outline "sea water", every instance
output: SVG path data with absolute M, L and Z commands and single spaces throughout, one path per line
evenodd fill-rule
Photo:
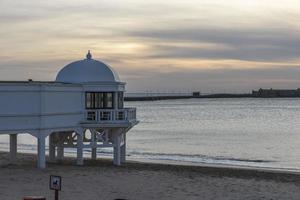
M 128 133 L 128 152 L 132 157 L 136 157 L 157 160 L 162 160 L 185 161 L 197 163 L 225 164 L 264 167 L 285 168 L 300 169 L 300 99 L 277 99 L 238 98 L 234 99 L 194 99 L 140 102 L 128 102 L 126 106 L 137 107 L 140 123 Z
M 175 100 L 132 102 L 126 102 L 126 107 L 137 107 L 137 116 L 140 123 L 129 131 L 127 135 L 127 158 L 132 160 L 141 159 L 155 162 L 160 161 L 175 161 L 197 164 L 207 163 L 210 164 L 224 164 L 244 166 L 292 169 L 300 170 L 300 98 L 278 98 L 274 99 L 242 98 L 238 98 L 232 99 L 229 98 L 225 99 L 193 99 Z M 36 152 L 36 140 L 31 136 L 26 135 L 18 137 L 18 150 L 22 152 Z M 8 150 L 8 136 L 0 136 L 0 150 Z M 98 149 L 98 156 L 111 156 L 111 149 Z M 76 156 L 76 150 L 72 149 L 68 149 L 66 154 Z M 85 156 L 89 156 L 90 150 L 85 150 Z

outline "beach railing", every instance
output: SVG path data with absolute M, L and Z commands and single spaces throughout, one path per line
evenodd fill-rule
M 136 108 L 126 108 L 122 109 L 100 109 L 86 110 L 85 114 L 85 118 L 84 121 L 99 123 L 107 123 L 128 122 L 135 121 L 136 119 Z

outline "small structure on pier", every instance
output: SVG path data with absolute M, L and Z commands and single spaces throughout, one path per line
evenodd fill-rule
M 64 148 L 77 148 L 77 165 L 83 165 L 83 149 L 87 148 L 91 149 L 91 157 L 96 160 L 97 152 L 97 148 L 105 148 L 109 147 L 113 148 L 113 164 L 118 165 L 125 161 L 126 153 L 126 134 L 132 127 L 138 123 L 135 108 L 124 108 L 123 98 L 125 87 L 125 83 L 120 81 L 118 74 L 110 67 L 102 62 L 92 59 L 92 55 L 89 51 L 85 59 L 71 63 L 64 67 L 58 74 L 55 81 L 51 82 L 23 81 L 0 81 L 0 134 L 9 134 L 10 138 L 10 158 L 12 163 L 16 160 L 17 146 L 17 135 L 27 133 L 37 138 L 37 147 L 38 155 L 37 164 L 39 168 L 46 168 L 46 138 L 49 137 L 49 161 L 53 162 L 64 159 Z

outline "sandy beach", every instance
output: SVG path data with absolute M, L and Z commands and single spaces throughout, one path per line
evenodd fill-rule
M 35 167 L 36 156 L 29 154 L 18 154 L 18 161 L 15 165 L 8 164 L 8 153 L 0 153 L 0 174 L 1 178 L 0 185 L 0 199 L 11 200 L 17 200 L 26 195 L 42 195 L 49 199 L 54 199 L 54 192 L 49 190 L 49 174 L 62 176 L 62 190 L 60 194 L 61 199 L 66 200 L 96 200 L 100 199 L 107 200 L 120 198 L 136 200 L 147 199 L 151 200 L 158 199 L 228 199 L 287 199 L 291 200 L 300 198 L 300 174 L 289 172 L 274 172 L 258 170 L 215 167 L 187 166 L 130 162 L 125 165 L 120 167 L 116 167 L 112 165 L 110 160 L 100 159 L 93 161 L 89 159 L 85 160 L 85 166 L 75 166 L 73 163 L 75 159 L 69 158 L 63 164 L 52 164 L 48 163 L 47 169 L 40 170 Z

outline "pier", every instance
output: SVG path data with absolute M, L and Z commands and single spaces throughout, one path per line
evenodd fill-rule
M 251 93 L 239 94 L 222 93 L 216 94 L 202 94 L 199 92 L 193 92 L 189 94 L 187 93 L 143 93 L 145 94 L 140 93 L 137 95 L 132 95 L 131 97 L 130 93 L 126 94 L 125 93 L 124 101 L 147 101 L 166 100 L 184 99 L 199 98 L 245 98 L 254 97 Z

